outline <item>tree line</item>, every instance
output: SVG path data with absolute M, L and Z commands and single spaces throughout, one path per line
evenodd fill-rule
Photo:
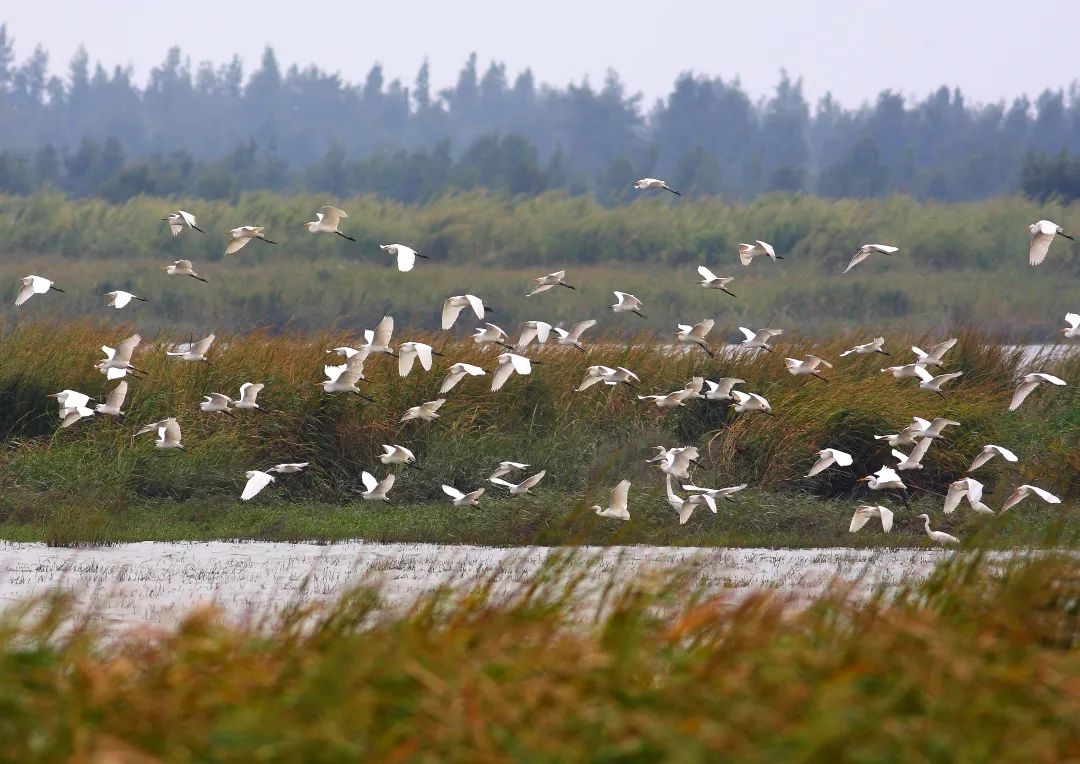
M 994 104 L 970 104 L 960 90 L 942 87 L 918 101 L 886 89 L 871 103 L 847 109 L 827 94 L 811 108 L 800 81 L 782 72 L 773 94 L 755 101 L 735 79 L 687 73 L 679 76 L 668 95 L 649 106 L 611 71 L 598 86 L 586 80 L 559 88 L 538 83 L 528 68 L 512 77 L 504 64 L 468 57 L 453 86 L 434 92 L 426 61 L 411 84 L 387 79 L 377 63 L 358 84 L 312 66 L 283 69 L 268 46 L 257 68 L 248 73 L 237 57 L 222 65 L 192 62 L 173 47 L 140 88 L 127 67 L 105 68 L 80 49 L 64 77 L 51 73 L 48 53 L 40 47 L 17 62 L 8 28 L 0 25 L 0 191 L 25 194 L 50 186 L 73 196 L 99 195 L 118 201 L 143 193 L 229 199 L 248 189 L 325 192 L 340 196 L 375 191 L 402 202 L 424 202 L 451 190 L 479 188 L 515 194 L 557 189 L 592 194 L 606 204 L 625 201 L 633 178 L 657 174 L 690 193 L 745 199 L 767 192 L 806 192 L 832 197 L 877 197 L 900 193 L 922 199 L 969 200 L 1023 191 L 1036 198 L 1076 195 L 1071 152 L 1080 149 L 1080 85 Z

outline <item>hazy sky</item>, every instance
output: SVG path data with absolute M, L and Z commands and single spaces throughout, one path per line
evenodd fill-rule
M 527 3 L 508 0 L 463 0 L 425 3 L 402 0 L 308 4 L 278 0 L 184 0 L 178 3 L 119 0 L 6 0 L 0 14 L 15 42 L 20 61 L 39 42 L 50 52 L 52 68 L 61 73 L 80 44 L 105 65 L 132 65 L 140 83 L 171 45 L 179 45 L 194 62 L 209 60 L 219 63 L 239 53 L 250 73 L 267 43 L 274 47 L 282 65 L 314 63 L 351 81 L 361 80 L 375 61 L 382 63 L 388 80 L 398 76 L 409 85 L 426 54 L 430 59 L 434 85 L 452 84 L 468 53 L 476 50 L 483 68 L 491 58 L 506 62 L 511 77 L 530 66 L 540 81 L 560 86 L 588 75 L 597 84 L 609 66 L 619 72 L 630 91 L 643 91 L 647 102 L 667 93 L 676 75 L 684 70 L 739 78 L 754 96 L 770 92 L 782 67 L 802 78 L 811 100 L 828 91 L 847 105 L 859 104 L 886 87 L 919 97 L 942 84 L 959 85 L 971 99 L 984 102 L 1066 85 L 1080 74 L 1080 59 L 1074 42 L 1080 23 L 1078 0 L 816 0 L 774 0 L 770 2 L 667 0 L 547 0 Z M 1040 30 L 1035 47 L 1025 29 Z

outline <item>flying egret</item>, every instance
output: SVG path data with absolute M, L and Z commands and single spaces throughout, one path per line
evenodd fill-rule
M 149 302 L 147 299 L 139 297 L 129 292 L 121 290 L 115 290 L 104 294 L 107 299 L 107 307 L 112 307 L 116 309 L 121 309 L 128 305 L 133 300 L 144 302 Z
M 597 321 L 592 319 L 588 319 L 574 324 L 569 331 L 563 329 L 558 327 L 554 327 L 554 331 L 560 336 L 556 344 L 566 346 L 572 346 L 583 352 L 586 352 L 580 339 L 582 334 L 587 330 L 596 325 Z
M 362 348 L 358 349 L 346 346 L 340 346 L 324 351 L 328 354 L 334 354 L 349 359 L 359 353 L 363 352 Z M 364 355 L 367 355 L 365 351 Z
M 1045 382 L 1059 386 L 1065 386 L 1067 383 L 1063 380 L 1055 376 L 1045 373 L 1031 373 L 1024 376 L 1021 383 L 1015 391 L 1008 410 L 1011 411 L 1016 411 L 1029 395 L 1041 384 Z
M 122 378 L 130 371 L 142 374 L 146 374 L 132 365 L 131 358 L 135 349 L 141 343 L 141 335 L 135 334 L 119 343 L 116 347 L 102 346 L 101 349 L 106 357 L 94 366 L 110 380 Z
M 394 484 L 396 479 L 395 474 L 390 474 L 381 481 L 378 481 L 370 472 L 364 471 L 361 474 L 361 479 L 366 489 L 361 495 L 362 499 L 366 501 L 379 500 L 389 502 L 388 493 Z
M 183 451 L 184 449 L 181 443 L 181 430 L 176 418 L 171 417 L 162 421 L 161 425 L 157 431 L 157 439 L 154 444 L 156 448 L 165 450 L 176 449 Z
M 259 470 L 250 470 L 245 472 L 247 481 L 240 497 L 244 501 L 250 500 L 263 490 L 266 486 L 275 481 L 274 476 Z
M 922 366 L 916 366 L 916 374 L 920 378 L 919 389 L 926 390 L 934 393 L 943 398 L 945 397 L 944 393 L 940 390 L 941 386 L 949 382 L 962 376 L 964 372 L 952 372 L 934 376 Z
M 444 484 L 440 487 L 444 493 L 451 498 L 452 504 L 456 507 L 478 506 L 478 500 L 485 493 L 486 488 L 480 488 L 468 493 L 464 493 L 452 486 Z
M 356 241 L 356 239 L 341 232 L 339 229 L 340 220 L 348 217 L 347 213 L 337 208 L 330 206 L 323 206 L 316 213 L 316 220 L 304 224 L 308 231 L 314 233 L 332 233 L 351 241 Z
M 832 448 L 826 448 L 817 452 L 819 457 L 805 477 L 811 477 L 817 475 L 834 464 L 838 464 L 841 466 L 850 466 L 853 462 L 853 457 L 848 453 Z
M 171 234 L 174 237 L 180 234 L 185 228 L 195 230 L 205 234 L 205 231 L 198 226 L 194 215 L 183 210 L 179 210 L 169 214 L 161 220 L 169 223 Z
M 206 279 L 199 276 L 195 271 L 191 260 L 181 259 L 170 265 L 162 266 L 162 270 L 169 276 L 189 276 L 204 283 L 208 283 Z
M 641 301 L 635 296 L 631 294 L 618 291 L 613 292 L 617 299 L 617 302 L 611 306 L 612 311 L 616 313 L 625 312 L 631 312 L 643 318 L 648 318 L 645 314 L 641 312 L 643 305 Z
M 528 468 L 529 464 L 510 461 L 504 461 L 499 463 L 499 464 L 495 471 L 489 476 L 489 481 L 505 476 L 511 472 L 518 471 Z
M 525 296 L 530 297 L 534 295 L 551 289 L 555 286 L 561 286 L 572 290 L 576 289 L 564 281 L 566 270 L 560 270 L 534 279 L 536 286 Z
M 1066 313 L 1065 320 L 1069 326 L 1060 330 L 1065 338 L 1080 338 L 1080 314 L 1074 313 Z
M 703 398 L 701 391 L 704 385 L 704 378 L 700 376 L 695 376 L 684 386 L 683 391 L 687 393 L 686 400 L 698 399 Z
M 715 489 L 705 488 L 690 484 L 685 484 L 681 486 L 684 491 L 707 494 L 715 499 L 723 499 L 730 500 L 734 494 L 747 488 L 749 484 L 743 484 Z
M 630 519 L 630 515 L 628 509 L 628 492 L 631 485 L 631 481 L 624 479 L 617 484 L 610 493 L 608 505 L 605 509 L 599 505 L 595 505 L 591 508 L 598 516 L 615 518 L 626 521 Z
M 671 188 L 666 181 L 659 179 L 646 177 L 635 181 L 632 187 L 638 190 L 648 190 L 661 189 L 666 190 L 681 197 L 681 193 Z
M 833 368 L 832 364 L 814 355 L 808 354 L 804 360 L 793 358 L 785 358 L 785 364 L 788 372 L 793 376 L 810 375 L 823 381 L 828 382 L 829 380 L 820 374 L 817 370 L 821 365 L 827 368 Z
M 690 344 L 698 346 L 706 352 L 710 357 L 714 357 L 714 353 L 705 339 L 713 327 L 716 322 L 712 319 L 706 319 L 693 326 L 681 324 L 676 325 L 678 330 L 675 334 L 676 342 L 683 344 Z
M 691 517 L 695 508 L 700 506 L 709 508 L 715 514 L 717 510 L 715 499 L 707 493 L 700 493 L 689 496 L 685 499 L 675 494 L 672 485 L 672 479 L 669 474 L 665 479 L 666 489 L 666 495 L 669 505 L 678 513 L 680 525 L 684 525 Z
M 942 360 L 946 352 L 956 345 L 958 338 L 952 338 L 935 345 L 928 351 L 924 351 L 917 346 L 912 346 L 911 350 L 917 357 L 917 363 L 922 366 L 936 366 L 942 368 L 946 368 Z
M 1072 236 L 1066 233 L 1062 227 L 1048 220 L 1040 220 L 1028 226 L 1030 236 L 1029 255 L 1029 265 L 1037 266 L 1043 262 L 1051 244 L 1057 234 L 1074 241 Z
M 946 427 L 951 426 L 960 426 L 959 422 L 941 417 L 935 417 L 931 422 L 925 419 L 917 416 L 912 416 L 912 424 L 907 429 L 911 431 L 913 437 L 917 437 L 930 439 L 934 439 L 943 437 L 943 432 Z
M 930 520 L 928 514 L 921 514 L 916 518 L 923 520 L 925 524 L 925 532 L 932 542 L 939 545 L 958 545 L 960 542 L 958 538 L 942 531 L 933 531 L 930 527 Z
M 433 421 L 439 418 L 437 411 L 446 401 L 443 397 L 408 409 L 399 421 L 403 422 L 418 419 L 427 422 Z
M 733 387 L 738 384 L 743 384 L 746 380 L 730 377 L 724 377 L 715 382 L 707 380 L 704 381 L 704 385 L 708 387 L 708 391 L 704 394 L 704 398 L 708 400 L 732 400 Z
M 377 458 L 385 465 L 402 464 L 412 467 L 416 469 L 420 469 L 415 456 L 411 450 L 403 446 L 397 445 L 382 445 L 384 453 Z
M 901 471 L 919 469 L 923 469 L 922 460 L 933 442 L 931 438 L 923 438 L 918 440 L 913 450 L 907 455 L 894 448 L 891 452 L 892 456 L 898 460 L 898 464 L 896 470 Z
M 230 232 L 230 240 L 225 251 L 224 255 L 234 254 L 243 248 L 253 239 L 259 239 L 269 244 L 276 244 L 276 242 L 267 239 L 264 234 L 264 227 L 247 225 L 232 229 Z
M 65 428 L 69 427 L 82 418 L 91 416 L 95 413 L 94 409 L 89 408 L 89 396 L 73 390 L 64 390 L 58 393 L 48 395 L 48 397 L 55 398 L 59 405 L 58 415 L 61 421 L 60 427 Z
M 262 410 L 257 403 L 257 397 L 265 385 L 261 383 L 244 382 L 239 389 L 240 397 L 233 401 L 233 408 L 243 410 Z
M 452 328 L 461 312 L 466 307 L 471 307 L 478 319 L 483 320 L 487 312 L 495 312 L 491 307 L 485 306 L 481 298 L 470 294 L 453 296 L 444 300 L 441 317 L 441 325 L 443 330 L 448 330 Z
M 449 367 L 449 371 L 440 388 L 440 394 L 444 394 L 452 389 L 466 376 L 482 376 L 486 374 L 486 371 L 480 367 L 466 363 L 459 362 L 453 364 Z
M 508 336 L 506 332 L 498 326 L 491 323 L 486 323 L 485 328 L 479 327 L 474 330 L 473 340 L 477 345 L 495 344 L 512 351 L 515 348 L 507 342 Z
M 856 265 L 867 259 L 872 254 L 892 255 L 900 249 L 894 246 L 881 244 L 864 244 L 857 249 L 847 266 L 842 273 L 847 273 Z
M 302 463 L 285 463 L 279 464 L 267 470 L 267 472 L 275 472 L 279 474 L 296 474 L 301 472 L 310 465 L 307 461 Z
M 772 245 L 766 242 L 757 239 L 754 244 L 742 243 L 738 243 L 738 253 L 740 260 L 744 266 L 749 267 L 752 262 L 754 257 L 763 256 L 767 256 L 775 262 L 784 258 L 777 255 Z
M 498 355 L 498 364 L 493 373 L 491 392 L 500 390 L 512 374 L 528 375 L 532 372 L 531 359 L 509 352 Z
M 728 289 L 726 285 L 735 279 L 732 277 L 717 277 L 711 270 L 705 266 L 698 266 L 697 271 L 703 280 L 699 282 L 702 287 L 709 289 L 718 289 L 734 297 L 737 296 Z
M 738 327 L 745 337 L 741 344 L 745 349 L 759 348 L 771 352 L 772 348 L 768 343 L 771 338 L 782 334 L 783 330 L 770 329 L 766 328 L 755 331 L 745 327 Z
M 895 489 L 906 490 L 906 487 L 896 471 L 884 465 L 876 472 L 871 475 L 859 478 L 859 482 L 867 482 L 870 490 L 876 490 Z
M 682 480 L 688 480 L 690 476 L 689 470 L 692 464 L 696 463 L 700 455 L 697 447 L 691 446 L 687 447 L 676 447 L 666 450 L 659 459 L 659 469 L 666 475 Z
M 986 444 L 973 461 L 967 471 L 970 472 L 974 471 L 988 462 L 996 456 L 1000 456 L 1008 462 L 1014 463 L 1018 461 L 1018 457 L 1010 450 L 1006 448 L 992 444 Z
M 347 363 L 335 366 L 324 366 L 324 373 L 328 380 L 318 383 L 326 393 L 345 392 L 355 393 L 369 402 L 375 402 L 370 397 L 364 396 L 356 386 L 359 381 L 366 381 L 363 371 L 365 360 L 363 356 L 356 354 Z
M 851 354 L 865 354 L 878 353 L 887 356 L 892 356 L 883 349 L 884 341 L 884 337 L 878 337 L 868 343 L 855 345 L 854 347 L 839 354 L 839 357 L 845 357 Z
M 380 245 L 380 249 L 392 257 L 396 258 L 396 263 L 397 267 L 400 272 L 408 272 L 412 270 L 415 264 L 416 258 L 429 259 L 427 255 L 420 253 L 404 244 L 392 244 Z
M 418 342 L 404 342 L 399 345 L 398 352 L 398 366 L 399 376 L 404 377 L 408 376 L 412 369 L 415 362 L 418 358 L 421 366 L 425 371 L 430 371 L 432 367 L 432 355 L 443 356 L 441 352 L 435 351 L 429 344 Z
M 522 327 L 519 338 L 514 348 L 520 352 L 524 350 L 535 340 L 538 344 L 542 345 L 546 343 L 552 329 L 552 325 L 546 322 L 537 320 L 531 320 L 525 322 Z
M 733 408 L 736 413 L 753 412 L 759 412 L 772 415 L 771 406 L 767 400 L 762 396 L 754 393 L 745 393 L 734 389 L 731 393 L 736 403 Z
M 51 290 L 63 293 L 65 290 L 55 286 L 53 281 L 43 277 L 35 275 L 29 275 L 21 280 L 22 286 L 15 300 L 15 305 L 20 306 L 27 302 L 34 294 L 44 294 Z
M 920 377 L 918 371 L 924 368 L 920 363 L 912 363 L 903 365 L 889 367 L 880 369 L 881 373 L 890 373 L 896 379 Z
M 638 388 L 636 382 L 640 382 L 638 376 L 624 367 L 612 368 L 600 365 L 594 365 L 587 368 L 587 375 L 576 390 L 581 391 L 601 382 L 609 386 L 615 386 L 621 383 L 635 389 Z
M 190 346 L 185 351 L 166 351 L 166 355 L 170 357 L 176 357 L 189 362 L 204 362 L 209 363 L 209 361 L 205 356 L 215 339 L 215 335 L 211 334 Z
M 206 413 L 220 413 L 232 416 L 230 409 L 232 402 L 231 398 L 223 394 L 217 393 L 209 393 L 199 405 L 200 410 Z
M 615 370 L 610 367 L 599 365 L 588 366 L 586 376 L 576 389 L 577 392 L 585 390 L 603 381 L 606 376 L 614 374 Z
M 669 410 L 679 406 L 685 406 L 685 401 L 690 395 L 692 391 L 685 389 L 681 389 L 667 394 L 637 395 L 638 400 L 643 400 L 652 401 L 659 408 L 665 410 Z
M 157 433 L 163 429 L 167 420 L 163 420 L 155 422 L 146 425 L 137 430 L 133 435 L 133 439 L 141 435 L 149 433 Z
M 369 355 L 382 353 L 397 356 L 390 344 L 391 338 L 394 328 L 394 320 L 392 316 L 384 316 L 374 329 L 365 331 L 367 343 L 360 349 Z
M 957 508 L 962 499 L 966 496 L 970 507 L 976 512 L 983 514 L 993 514 L 993 510 L 981 501 L 984 487 L 982 483 L 972 478 L 964 478 L 953 482 L 949 486 L 943 509 L 943 513 L 950 514 Z
M 1061 503 L 1061 499 L 1048 491 L 1033 485 L 1025 484 L 1019 486 L 1005 501 L 999 514 L 1003 514 L 1012 507 L 1021 502 L 1029 496 L 1033 495 L 1050 504 L 1057 504 Z
M 96 404 L 94 408 L 97 414 L 119 417 L 125 416 L 124 412 L 121 410 L 127 395 L 128 387 L 128 381 L 122 380 L 109 393 L 104 404 Z
M 868 521 L 875 518 L 880 518 L 884 533 L 889 533 L 893 525 L 894 512 L 884 505 L 866 505 L 864 504 L 857 507 L 849 525 L 849 533 L 855 533 L 865 526 Z
M 546 470 L 543 470 L 525 479 L 517 485 L 498 477 L 489 478 L 489 482 L 509 488 L 510 495 L 517 496 L 524 495 L 533 487 L 541 481 L 546 474 Z

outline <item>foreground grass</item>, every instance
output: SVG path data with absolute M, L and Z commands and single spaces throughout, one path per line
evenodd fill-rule
M 494 601 L 484 586 L 457 602 L 445 593 L 427 598 L 403 614 L 379 613 L 377 591 L 359 588 L 326 608 L 294 609 L 270 621 L 230 626 L 211 610 L 195 612 L 173 631 L 102 640 L 91 626 L 68 627 L 71 603 L 58 596 L 22 613 L 9 610 L 0 625 L 0 747 L 10 761 L 454 761 L 936 761 L 1066 761 L 1080 755 L 1080 617 L 1080 562 L 1056 557 L 1013 562 L 992 573 L 977 554 L 944 562 L 928 580 L 885 596 L 854 600 L 846 587 L 835 587 L 804 609 L 792 609 L 782 594 L 763 592 L 738 602 L 696 593 L 686 577 L 641 578 L 608 587 L 596 607 L 582 605 L 582 578 L 556 568 L 543 571 L 507 600 Z

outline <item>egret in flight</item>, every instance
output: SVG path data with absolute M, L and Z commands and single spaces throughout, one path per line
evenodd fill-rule
M 554 331 L 560 336 L 556 344 L 564 346 L 572 346 L 583 352 L 586 352 L 580 339 L 581 335 L 587 330 L 596 325 L 597 321 L 592 319 L 575 323 L 569 331 L 563 329 L 558 327 L 554 327 Z
M 708 495 L 717 500 L 721 499 L 730 500 L 734 494 L 747 488 L 748 484 L 744 483 L 738 485 L 715 489 L 705 488 L 690 484 L 685 484 L 681 486 L 683 490 L 690 492 L 701 493 Z
M 374 402 L 374 400 L 362 394 L 356 385 L 360 381 L 366 381 L 363 371 L 365 360 L 362 355 L 358 354 L 350 358 L 347 363 L 335 366 L 324 366 L 324 374 L 328 379 L 320 383 L 325 393 L 346 392 L 355 393 L 369 402 Z
M 15 306 L 20 306 L 27 302 L 34 294 L 44 294 L 51 290 L 63 293 L 65 290 L 55 286 L 53 281 L 43 277 L 35 275 L 29 275 L 21 280 L 22 285 L 15 301 Z
M 440 388 L 440 393 L 445 394 L 455 387 L 465 376 L 481 376 L 486 375 L 486 371 L 480 367 L 466 363 L 460 362 L 451 365 L 449 371 Z
M 400 421 L 402 422 L 414 420 L 419 420 L 429 422 L 439 418 L 437 411 L 446 401 L 443 397 L 408 409 L 402 417 Z
M 119 343 L 116 347 L 102 346 L 101 350 L 105 353 L 105 358 L 94 366 L 110 380 L 124 377 L 129 371 L 141 374 L 146 374 L 132 365 L 131 358 L 135 349 L 141 342 L 141 335 L 135 334 Z
M 1065 386 L 1067 383 L 1063 380 L 1053 375 L 1045 373 L 1030 373 L 1023 377 L 1021 383 L 1015 391 L 1008 410 L 1011 411 L 1016 411 L 1029 395 L 1044 382 L 1059 386 Z
M 276 465 L 268 470 L 266 472 L 275 472 L 279 474 L 296 474 L 301 472 L 310 465 L 307 461 L 300 463 L 284 463 Z
M 382 353 L 397 356 L 390 343 L 394 327 L 394 320 L 392 316 L 384 316 L 373 330 L 365 330 L 366 343 L 360 350 L 366 355 Z
M 856 345 L 850 349 L 840 353 L 838 357 L 845 357 L 852 354 L 865 354 L 878 353 L 887 356 L 892 356 L 883 349 L 884 343 L 884 337 L 878 337 L 868 343 Z
M 399 376 L 404 377 L 408 376 L 412 369 L 415 361 L 419 360 L 421 367 L 426 371 L 430 371 L 432 367 L 432 355 L 442 356 L 443 354 L 433 349 L 431 345 L 419 342 L 404 342 L 399 345 L 398 352 L 398 366 Z
M 889 533 L 893 525 L 894 512 L 884 505 L 866 505 L 864 504 L 857 507 L 852 517 L 849 527 L 849 532 L 853 533 L 858 531 L 866 525 L 866 523 L 872 519 L 879 518 L 884 532 Z
M 768 343 L 771 338 L 782 334 L 783 330 L 770 329 L 766 328 L 755 331 L 745 327 L 739 327 L 740 332 L 744 334 L 744 339 L 741 343 L 742 347 L 748 349 L 759 348 L 768 352 L 772 352 L 772 348 Z
M 924 521 L 925 532 L 932 542 L 939 545 L 958 545 L 960 542 L 958 538 L 942 531 L 931 531 L 929 515 L 925 514 L 921 514 L 916 518 Z
M 117 309 L 121 309 L 127 306 L 132 300 L 144 302 L 149 302 L 147 299 L 139 297 L 129 292 L 121 290 L 116 290 L 104 294 L 107 299 L 107 306 Z
M 706 319 L 693 326 L 681 324 L 677 325 L 678 331 L 674 334 L 678 343 L 696 345 L 706 352 L 710 357 L 714 357 L 714 353 L 705 339 L 713 327 L 715 322 L 713 319 Z
M 412 270 L 415 264 L 416 258 L 429 259 L 427 255 L 421 253 L 405 245 L 395 243 L 393 244 L 380 245 L 380 249 L 392 257 L 396 258 L 397 269 L 401 272 L 408 272 Z
M 842 466 L 850 466 L 853 462 L 853 457 L 848 453 L 832 448 L 826 448 L 818 451 L 818 459 L 807 474 L 806 477 L 812 477 L 824 471 L 834 464 Z
M 605 509 L 599 505 L 595 505 L 591 508 L 598 516 L 615 518 L 626 521 L 630 519 L 630 515 L 628 509 L 628 492 L 631 485 L 631 481 L 624 479 L 617 484 L 610 493 L 608 505 Z
M 510 461 L 501 461 L 495 471 L 489 477 L 489 481 L 502 477 L 512 472 L 523 470 L 529 467 L 529 464 Z
M 736 413 L 755 412 L 759 412 L 772 415 L 771 406 L 767 400 L 761 395 L 754 393 L 745 393 L 734 389 L 731 393 L 736 403 L 733 408 Z
M 690 466 L 696 463 L 700 455 L 698 447 L 676 447 L 665 450 L 659 456 L 659 469 L 668 476 L 687 481 L 690 477 Z
M 228 396 L 218 393 L 209 393 L 199 405 L 200 410 L 206 413 L 220 413 L 232 416 L 230 408 L 232 401 Z
M 441 317 L 441 325 L 443 330 L 448 330 L 452 328 L 462 310 L 466 307 L 471 307 L 478 319 L 483 320 L 487 312 L 495 312 L 490 307 L 486 307 L 481 299 L 474 295 L 468 294 L 466 295 L 452 296 L 444 300 Z
M 168 450 L 175 449 L 183 451 L 184 449 L 181 443 L 181 430 L 176 418 L 171 417 L 162 421 L 157 430 L 157 439 L 154 446 L 159 449 Z
M 847 273 L 856 265 L 867 259 L 872 254 L 892 255 L 900 249 L 894 246 L 881 244 L 864 244 L 856 250 L 848 265 L 842 273 Z
M 480 488 L 468 493 L 464 493 L 452 486 L 444 484 L 440 487 L 444 493 L 451 498 L 452 504 L 456 507 L 478 506 L 480 497 L 484 494 L 486 488 Z
M 276 244 L 276 242 L 267 239 L 264 234 L 264 227 L 247 225 L 232 229 L 230 232 L 230 240 L 227 246 L 224 254 L 234 254 L 243 248 L 253 239 L 259 239 L 269 244 Z
M 385 465 L 403 464 L 418 469 L 420 469 L 415 456 L 411 450 L 403 446 L 397 445 L 384 445 L 382 446 L 384 453 L 377 458 Z
M 1016 488 L 1006 500 L 1002 507 L 1000 513 L 1003 514 L 1012 507 L 1021 502 L 1030 496 L 1034 496 L 1050 504 L 1057 504 L 1061 503 L 1061 499 L 1048 491 L 1033 485 L 1025 484 Z
M 661 189 L 666 190 L 681 197 L 681 193 L 671 188 L 666 181 L 659 179 L 646 177 L 635 181 L 632 187 L 638 190 L 648 190 Z
M 489 482 L 509 488 L 510 495 L 517 496 L 523 495 L 540 482 L 546 474 L 546 470 L 542 470 L 519 483 L 515 484 L 498 477 L 489 478 Z
M 753 258 L 761 256 L 766 256 L 775 261 L 784 259 L 777 255 L 772 245 L 766 242 L 757 239 L 754 244 L 742 243 L 738 243 L 738 255 L 742 264 L 747 267 L 751 265 Z
M 69 427 L 82 418 L 91 416 L 95 413 L 94 409 L 89 408 L 89 396 L 73 390 L 64 390 L 58 393 L 48 395 L 48 397 L 55 398 L 59 405 L 58 415 L 61 420 L 60 428 L 65 428 Z
M 102 415 L 121 417 L 125 416 L 124 412 L 121 410 L 127 395 L 128 387 L 128 381 L 122 380 L 109 393 L 104 404 L 96 404 L 94 408 L 95 412 Z
M 993 510 L 981 501 L 984 488 L 982 483 L 972 478 L 963 478 L 950 484 L 946 497 L 943 512 L 950 515 L 957 507 L 966 495 L 970 507 L 976 512 L 983 514 L 993 514 Z
M 204 234 L 206 232 L 196 224 L 196 219 L 194 215 L 183 210 L 179 210 L 171 213 L 161 220 L 169 223 L 172 236 L 177 236 L 185 229 L 192 229 Z
M 807 355 L 804 360 L 792 358 L 785 358 L 785 364 L 788 372 L 793 376 L 810 375 L 823 381 L 828 382 L 829 380 L 820 374 L 817 370 L 821 365 L 827 368 L 833 368 L 832 364 L 814 355 Z
M 705 266 L 698 266 L 697 271 L 703 280 L 699 282 L 702 287 L 709 289 L 718 289 L 734 297 L 737 296 L 728 289 L 726 285 L 735 279 L 732 277 L 717 277 L 711 270 Z
M 883 373 L 890 373 L 895 378 L 899 379 L 913 377 L 919 377 L 918 370 L 924 370 L 921 364 L 917 363 L 895 366 L 879 369 Z
M 529 375 L 531 371 L 531 361 L 526 357 L 510 352 L 498 355 L 498 364 L 493 374 L 491 392 L 499 391 L 514 372 L 520 375 Z
M 1000 456 L 1008 462 L 1014 463 L 1018 461 L 1018 457 L 1010 450 L 1006 448 L 992 444 L 986 444 L 976 457 L 967 471 L 970 472 L 974 471 L 988 462 L 996 456 Z
M 257 403 L 257 397 L 261 391 L 266 386 L 262 383 L 258 383 L 244 382 L 239 389 L 240 397 L 232 402 L 235 409 L 246 410 L 262 410 Z
M 553 327 L 550 323 L 538 320 L 530 320 L 523 324 L 519 338 L 515 346 L 516 350 L 521 351 L 525 350 L 534 340 L 541 345 L 545 344 Z
M 242 501 L 247 501 L 253 498 L 265 488 L 266 486 L 275 481 L 274 476 L 259 470 L 250 470 L 245 472 L 247 480 L 240 497 Z
M 643 318 L 648 318 L 642 311 L 643 304 L 637 297 L 631 294 L 618 291 L 613 292 L 617 299 L 617 302 L 611 306 L 611 310 L 616 313 L 625 312 L 631 312 Z
M 916 375 L 920 378 L 919 389 L 926 390 L 934 393 L 943 398 L 945 397 L 944 393 L 940 390 L 941 386 L 949 382 L 962 376 L 964 372 L 952 372 L 934 376 L 923 366 L 916 365 Z
M 396 475 L 390 474 L 381 481 L 378 481 L 370 472 L 364 471 L 361 474 L 361 479 L 366 489 L 361 495 L 362 499 L 366 501 L 378 500 L 389 502 L 388 493 L 396 481 Z
M 536 294 L 544 292 L 551 289 L 555 286 L 561 286 L 573 290 L 576 288 L 564 281 L 566 273 L 565 269 L 534 279 L 536 286 L 525 296 L 530 297 Z
M 956 345 L 958 338 L 952 338 L 935 345 L 928 351 L 924 351 L 917 346 L 912 346 L 911 349 L 918 359 L 917 363 L 922 366 L 936 366 L 942 368 L 946 368 L 942 360 L 946 352 Z
M 1066 313 L 1065 320 L 1068 326 L 1060 330 L 1064 337 L 1069 338 L 1080 338 L 1080 314 L 1074 313 Z
M 731 377 L 724 377 L 715 382 L 707 380 L 703 383 L 708 389 L 703 397 L 708 400 L 718 401 L 721 400 L 732 400 L 733 387 L 738 384 L 742 384 L 746 382 L 742 379 Z
M 206 354 L 215 339 L 215 335 L 211 334 L 190 346 L 185 351 L 166 351 L 166 355 L 170 357 L 176 357 L 189 362 L 204 362 L 209 363 Z
M 666 487 L 666 495 L 669 505 L 677 512 L 680 525 L 684 525 L 691 517 L 696 507 L 707 507 L 715 514 L 717 510 L 715 499 L 707 493 L 699 493 L 683 498 L 674 493 L 671 476 L 667 475 L 665 479 Z
M 1060 235 L 1070 240 L 1074 240 L 1072 236 L 1066 233 L 1061 226 L 1048 220 L 1041 220 L 1028 226 L 1030 236 L 1029 255 L 1029 264 L 1036 267 L 1043 262 L 1051 244 L 1056 235 Z
M 898 460 L 898 464 L 896 470 L 901 471 L 917 469 L 923 469 L 922 460 L 933 442 L 931 438 L 922 438 L 917 441 L 914 449 L 907 455 L 895 449 L 891 451 L 892 456 Z
M 906 487 L 895 470 L 886 466 L 884 466 L 871 475 L 859 479 L 860 483 L 864 481 L 868 483 L 868 487 L 872 490 L 878 490 L 893 489 L 906 490 Z
M 473 341 L 479 345 L 491 344 L 495 344 L 512 351 L 515 348 L 507 342 L 508 336 L 506 332 L 498 326 L 491 323 L 486 323 L 485 327 L 479 327 L 474 330 Z
M 169 276 L 181 275 L 182 276 L 189 276 L 204 283 L 208 283 L 206 279 L 198 275 L 195 271 L 191 260 L 181 259 L 170 265 L 162 266 L 162 270 Z
M 348 217 L 347 213 L 337 208 L 330 206 L 322 206 L 316 214 L 316 220 L 304 224 L 308 231 L 314 233 L 332 233 L 351 241 L 356 241 L 356 239 L 343 233 L 339 229 L 339 224 L 341 219 Z

